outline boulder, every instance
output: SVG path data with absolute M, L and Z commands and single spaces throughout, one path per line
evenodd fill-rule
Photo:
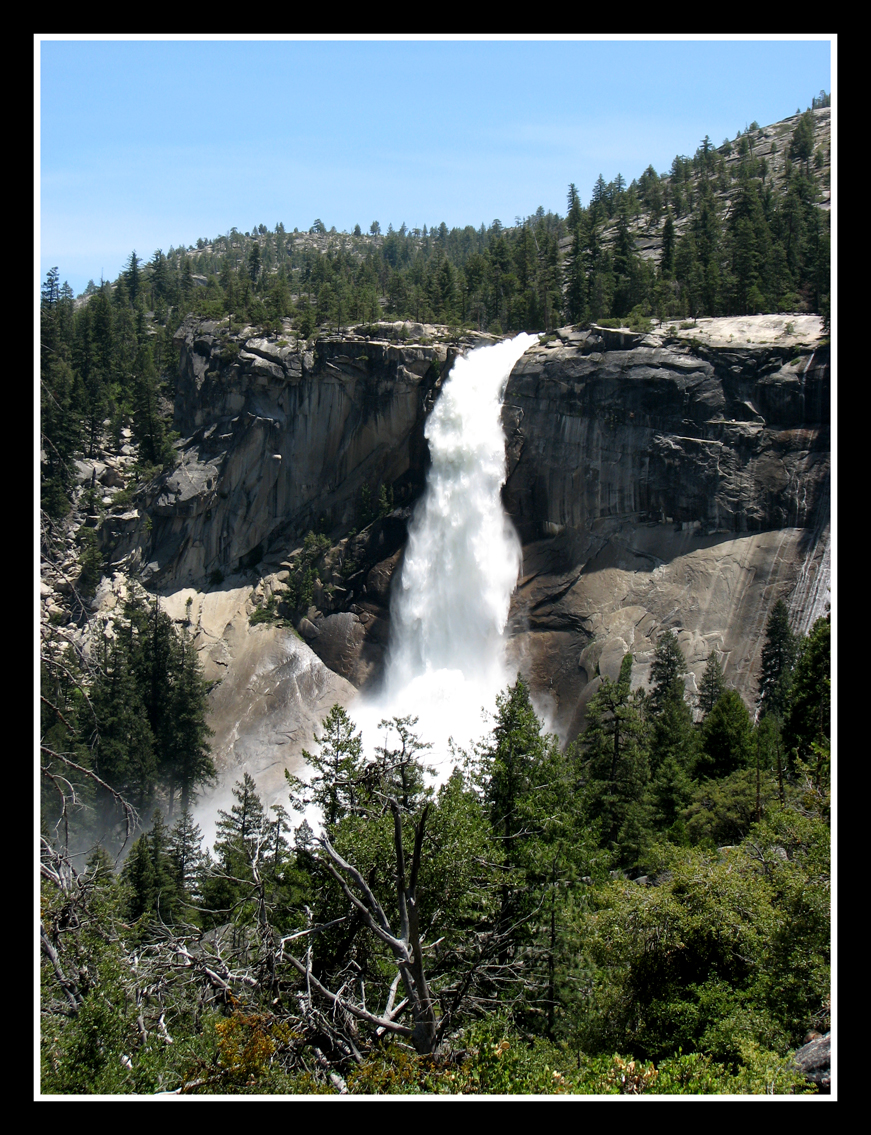
M 814 1037 L 794 1054 L 794 1062 L 809 1082 L 815 1085 L 819 1094 L 831 1094 L 831 1035 L 828 1031 L 825 1035 Z

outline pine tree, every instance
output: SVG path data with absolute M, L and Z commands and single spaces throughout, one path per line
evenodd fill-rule
M 133 435 L 139 446 L 140 459 L 147 464 L 164 465 L 172 461 L 173 453 L 166 424 L 161 416 L 159 382 L 150 342 L 145 342 L 137 350 L 131 381 L 132 389 L 132 419 Z
M 616 866 L 629 867 L 636 863 L 650 836 L 649 769 L 648 735 L 643 713 L 644 691 L 631 692 L 632 655 L 627 653 L 623 660 L 618 681 L 603 678 L 587 709 L 587 725 L 581 740 L 582 758 L 581 768 L 585 783 L 583 808 L 588 818 L 599 822 L 602 842 L 614 855 Z
M 582 208 L 576 185 L 570 182 L 567 198 L 568 211 L 566 219 L 567 225 L 570 231 L 575 230 L 581 221 L 582 213 Z
M 170 854 L 171 833 L 166 826 L 162 812 L 157 808 L 152 817 L 152 826 L 147 836 L 154 872 L 155 900 L 154 908 L 156 913 L 163 922 L 170 925 L 175 922 L 178 914 L 178 888 L 174 862 Z
M 154 797 L 158 775 L 158 764 L 155 748 L 155 737 L 149 722 L 136 663 L 137 645 L 131 625 L 116 626 L 114 642 L 104 642 L 98 674 L 91 688 L 90 696 L 97 724 L 93 745 L 93 767 L 97 775 L 120 793 L 141 813 L 149 807 Z M 112 809 L 109 797 L 101 791 L 105 807 Z
M 493 839 L 500 848 L 504 880 L 499 890 L 499 914 L 497 923 L 507 934 L 500 953 L 502 965 L 513 964 L 523 976 L 525 1007 L 516 1011 L 527 1027 L 540 1028 L 541 1012 L 545 1014 L 547 1034 L 553 1035 L 563 973 L 567 964 L 564 954 L 564 911 L 578 890 L 580 876 L 588 874 L 595 851 L 576 805 L 576 780 L 571 761 L 560 751 L 555 737 L 544 732 L 531 702 L 528 688 L 518 674 L 517 682 L 497 698 L 497 719 L 489 741 L 479 753 L 478 776 L 482 783 L 484 805 L 488 808 Z
M 377 750 L 378 769 L 374 770 L 379 792 L 383 796 L 393 796 L 406 812 L 414 811 L 423 801 L 426 787 L 425 775 L 434 773 L 434 769 L 421 764 L 420 755 L 432 747 L 430 742 L 422 742 L 414 731 L 418 718 L 410 715 L 380 721 L 379 726 L 384 732 L 384 740 Z M 370 776 L 366 786 L 366 794 L 371 797 L 375 784 Z M 398 748 L 389 747 L 393 733 L 398 740 Z
M 204 902 L 210 913 L 205 918 L 206 922 L 213 925 L 232 920 L 237 927 L 244 927 L 256 919 L 259 885 L 253 869 L 256 864 L 259 873 L 268 855 L 270 825 L 253 778 L 245 771 L 241 781 L 237 781 L 232 791 L 234 802 L 229 811 L 219 809 L 214 854 L 205 861 L 200 883 Z
M 685 698 L 684 677 L 686 673 L 685 660 L 675 635 L 668 630 L 659 638 L 651 671 L 653 687 L 649 696 L 648 713 L 650 724 L 650 767 L 652 775 L 651 790 L 656 826 L 661 829 L 673 828 L 690 797 L 693 775 L 698 756 L 698 734 L 693 722 L 692 712 Z
M 199 900 L 199 877 L 204 858 L 202 846 L 202 832 L 189 809 L 183 809 L 169 834 L 167 845 L 167 852 L 171 861 L 177 893 L 184 903 Z
M 719 778 L 752 765 L 754 757 L 753 729 L 748 710 L 736 690 L 726 690 L 704 720 L 701 731 L 701 751 L 696 771 L 707 778 Z
M 157 893 L 154 866 L 148 836 L 143 834 L 135 841 L 123 868 L 121 878 L 128 888 L 127 907 L 126 911 L 128 919 L 137 920 L 146 915 L 150 915 L 154 910 Z
M 813 154 L 814 138 L 814 120 L 811 112 L 805 112 L 800 118 L 793 132 L 790 143 L 789 154 L 791 159 L 805 163 L 805 174 L 810 177 L 810 160 Z
M 218 836 L 215 843 L 215 850 L 221 863 L 229 870 L 243 869 L 259 856 L 267 834 L 267 822 L 265 812 L 253 778 L 246 771 L 241 781 L 237 781 L 232 791 L 235 802 L 228 812 L 219 808 L 217 827 Z
M 830 737 L 830 700 L 831 688 L 830 665 L 830 626 L 828 618 L 819 618 L 814 624 L 808 636 L 801 641 L 793 674 L 783 728 L 783 741 L 791 763 L 797 757 L 806 762 L 813 760 L 815 745 L 827 745 Z
M 497 698 L 497 720 L 489 741 L 481 754 L 481 767 L 484 780 L 484 797 L 489 809 L 492 829 L 504 843 L 506 859 L 509 863 L 518 862 L 522 858 L 520 850 L 527 830 L 526 816 L 546 757 L 548 740 L 542 733 L 540 723 L 531 704 L 528 688 L 519 675 L 516 682 Z
M 146 917 L 154 917 L 171 926 L 177 917 L 178 886 L 172 859 L 169 853 L 170 834 L 165 825 L 161 811 L 156 809 L 152 817 L 152 828 L 136 840 L 122 870 L 121 877 L 127 888 L 127 917 L 136 920 Z
M 771 712 L 782 720 L 788 706 L 790 685 L 797 652 L 797 640 L 790 627 L 787 606 L 783 600 L 778 600 L 771 612 L 766 625 L 766 634 L 762 652 L 757 703 L 761 717 Z
M 331 709 L 323 722 L 321 735 L 314 738 L 321 750 L 314 755 L 303 749 L 303 759 L 313 772 L 308 782 L 286 771 L 285 775 L 290 786 L 292 807 L 297 811 L 302 811 L 310 804 L 315 804 L 321 811 L 328 832 L 342 818 L 355 810 L 359 803 L 363 770 L 362 737 L 344 708 L 336 704 Z
M 188 811 L 198 789 L 214 780 L 216 771 L 207 740 L 213 734 L 206 721 L 207 705 L 207 684 L 203 676 L 197 653 L 186 629 L 182 628 L 176 635 L 173 672 L 170 677 L 170 715 L 171 729 L 163 755 L 164 781 L 169 794 L 169 816 L 173 813 L 174 792 L 178 787 L 182 812 Z
M 86 309 L 86 315 L 90 365 L 80 375 L 81 382 L 80 405 L 84 431 L 83 444 L 89 457 L 93 456 L 109 406 L 110 380 L 115 368 L 116 359 L 115 320 L 112 306 L 111 289 L 109 283 L 102 283 L 100 288 L 91 298 Z
M 663 226 L 662 249 L 660 264 L 660 270 L 664 275 L 669 275 L 673 272 L 674 266 L 674 253 L 675 241 L 674 224 L 672 218 L 671 213 L 667 211 Z
M 124 273 L 131 304 L 135 307 L 139 299 L 141 286 L 141 274 L 140 267 L 142 263 L 141 259 L 137 257 L 135 249 L 133 250 L 127 262 Z
M 51 268 L 42 289 L 40 312 L 40 438 L 42 490 L 42 507 L 51 518 L 61 518 L 69 509 L 68 493 L 75 476 L 74 456 L 81 443 L 80 411 L 75 372 L 71 364 L 74 344 L 74 327 L 72 315 L 72 303 L 62 296 L 57 268 Z
M 525 870 L 529 865 L 529 854 L 532 842 L 538 834 L 536 790 L 540 790 L 548 760 L 548 738 L 542 734 L 541 725 L 531 704 L 528 688 L 518 674 L 516 682 L 497 697 L 496 722 L 489 740 L 478 754 L 478 776 L 482 784 L 484 805 L 488 809 L 492 835 L 500 846 L 506 870 L 510 872 L 501 890 L 501 920 L 505 925 L 527 912 L 533 899 L 526 884 Z
M 610 214 L 609 210 L 610 206 L 607 187 L 601 172 L 596 181 L 591 195 L 589 212 L 591 225 L 595 225 L 607 220 Z
M 585 323 L 587 316 L 587 282 L 584 250 L 585 240 L 580 221 L 574 228 L 570 252 L 564 263 L 566 319 L 571 323 L 578 324 Z
M 725 682 L 721 666 L 716 652 L 712 652 L 708 658 L 699 689 L 698 700 L 698 706 L 704 716 L 708 715 L 725 690 Z
M 168 814 L 172 818 L 176 791 L 180 791 L 182 811 L 190 806 L 197 788 L 211 780 L 215 773 L 208 746 L 209 729 L 206 723 L 206 705 L 207 689 L 195 650 L 185 631 L 177 631 L 170 618 L 161 608 L 156 597 L 150 606 L 135 595 L 127 604 L 126 610 L 129 626 L 123 633 L 130 650 L 129 660 L 136 680 L 139 701 L 152 736 L 159 780 L 168 793 Z
M 669 701 L 684 700 L 684 677 L 686 673 L 686 663 L 676 636 L 672 631 L 666 630 L 658 639 L 651 668 L 651 676 L 652 688 L 650 696 L 651 709 L 654 714 L 660 712 Z

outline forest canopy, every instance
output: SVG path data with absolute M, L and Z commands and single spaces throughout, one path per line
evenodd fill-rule
M 735 691 L 717 685 L 718 659 L 712 654 L 703 699 L 692 705 L 684 693 L 682 652 L 669 631 L 659 639 L 650 693 L 632 687 L 632 655 L 626 655 L 617 681 L 603 678 L 591 702 L 587 730 L 567 749 L 544 731 L 521 677 L 498 697 L 490 733 L 437 789 L 425 772 L 426 744 L 413 717 L 384 720 L 375 761 L 365 761 L 359 733 L 347 711 L 335 705 L 324 721 L 306 780 L 288 774 L 287 804 L 266 808 L 247 773 L 234 787 L 232 807 L 220 812 L 214 847 L 205 847 L 188 802 L 169 817 L 176 780 L 163 780 L 149 825 L 116 866 L 100 845 L 78 869 L 57 837 L 43 839 L 43 1091 L 51 1093 L 623 1093 L 802 1092 L 807 1084 L 789 1058 L 809 1033 L 829 1030 L 829 858 L 828 621 L 823 619 L 786 654 L 778 679 L 788 692 L 776 708 L 769 700 L 756 725 Z M 778 613 L 769 622 L 765 650 L 776 653 L 784 632 Z M 322 819 L 316 832 L 302 817 L 313 801 Z

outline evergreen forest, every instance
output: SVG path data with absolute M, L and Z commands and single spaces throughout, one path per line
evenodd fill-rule
M 809 1035 L 830 1029 L 830 868 L 829 621 L 821 618 L 804 638 L 794 636 L 781 601 L 768 620 L 755 721 L 711 654 L 697 699 L 686 697 L 684 656 L 673 632 L 658 640 L 650 692 L 632 687 L 633 656 L 626 654 L 617 680 L 600 678 L 582 736 L 566 749 L 544 732 L 521 677 L 498 697 L 488 738 L 471 752 L 459 751 L 453 776 L 436 791 L 426 776 L 427 745 L 412 716 L 382 721 L 376 760 L 364 761 L 361 736 L 345 709 L 335 705 L 322 724 L 306 781 L 288 774 L 287 803 L 266 808 L 247 773 L 234 785 L 232 806 L 220 811 L 214 847 L 206 847 L 191 811 L 192 790 L 210 773 L 201 684 L 185 656 L 183 632 L 169 643 L 168 690 L 185 689 L 189 706 L 171 729 L 148 713 L 149 667 L 164 629 L 154 608 L 132 607 L 130 629 L 88 678 L 56 665 L 45 685 L 46 791 L 41 861 L 42 1091 L 46 1093 L 325 1094 L 793 1094 L 812 1090 L 789 1058 Z M 71 854 L 79 815 L 102 817 L 86 854 Z M 186 729 L 199 764 L 179 759 L 173 745 Z M 127 698 L 106 700 L 104 687 L 126 681 Z M 302 815 L 313 804 L 324 825 L 316 833 Z M 127 844 L 116 861 L 107 849 L 126 831 Z M 106 796 L 103 808 L 83 807 L 88 797 Z
M 318 219 L 304 232 L 262 225 L 141 258 L 133 251 L 122 273 L 77 297 L 52 268 L 41 294 L 41 555 L 50 560 L 73 540 L 79 569 L 65 612 L 44 625 L 41 645 L 40 1090 L 44 1094 L 312 1095 L 317 1094 L 803 1094 L 813 1090 L 791 1060 L 808 1036 L 830 1030 L 830 625 L 827 617 L 797 636 L 780 601 L 768 619 L 755 707 L 727 685 L 715 652 L 693 697 L 678 636 L 661 633 L 647 691 L 637 685 L 628 653 L 616 678 L 598 675 L 583 734 L 565 748 L 543 729 L 521 676 L 498 697 L 484 742 L 457 754 L 454 774 L 436 790 L 427 775 L 427 742 L 412 716 L 381 722 L 376 761 L 364 760 L 361 736 L 348 712 L 334 705 L 317 734 L 306 781 L 288 774 L 286 804 L 266 808 L 248 774 L 237 782 L 209 847 L 193 815 L 197 795 L 216 780 L 207 720 L 208 688 L 185 622 L 173 622 L 135 581 L 98 650 L 83 650 L 80 636 L 103 565 L 93 525 L 101 507 L 96 485 L 76 496 L 75 460 L 97 454 L 107 437 L 130 444 L 136 463 L 116 505 L 175 461 L 172 406 L 179 360 L 173 336 L 188 315 L 228 324 L 227 352 L 239 349 L 232 332 L 313 339 L 352 325 L 404 320 L 500 334 L 594 323 L 645 328 L 654 320 L 789 311 L 829 314 L 829 97 L 822 92 L 809 111 L 762 130 L 756 122 L 716 148 L 707 137 L 668 171 L 595 184 L 587 207 L 571 184 L 565 218 L 542 209 L 511 226 L 393 228 L 337 233 Z
M 166 400 L 172 398 L 178 359 L 172 336 L 188 315 L 227 323 L 228 351 L 238 348 L 232 330 L 290 335 L 305 340 L 350 326 L 402 320 L 446 325 L 457 336 L 470 329 L 497 335 L 592 323 L 645 329 L 655 320 L 781 312 L 820 312 L 828 325 L 830 261 L 829 203 L 831 163 L 828 98 L 822 91 L 811 109 L 766 129 L 754 122 L 717 148 L 706 135 L 692 157 L 678 155 L 663 174 L 649 167 L 628 185 L 621 174 L 608 184 L 599 176 L 584 208 L 576 185 L 569 185 L 565 217 L 542 209 L 508 227 L 497 219 L 487 226 L 382 229 L 378 220 L 349 234 L 329 230 L 318 217 L 306 232 L 262 224 L 155 253 L 147 261 L 134 250 L 115 282 L 91 283 L 77 299 L 55 268 L 48 273 L 42 295 L 41 384 L 43 506 L 50 517 L 63 514 L 72 455 L 92 452 L 105 418 L 116 435 L 127 424 L 133 431 L 144 473 L 173 459 Z

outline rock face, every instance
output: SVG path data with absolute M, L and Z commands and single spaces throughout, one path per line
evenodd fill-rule
M 329 668 L 353 684 L 355 688 L 369 692 L 377 686 L 383 673 L 389 644 L 390 592 L 393 574 L 400 562 L 407 537 L 407 525 L 412 509 L 396 511 L 370 525 L 357 537 L 350 541 L 350 554 L 357 567 L 353 575 L 320 602 L 323 610 L 313 611 L 300 623 L 300 632 L 316 653 Z
M 503 418 L 508 438 L 509 470 L 505 504 L 525 538 L 563 529 L 584 532 L 591 521 L 618 516 L 690 526 L 703 533 L 736 533 L 805 526 L 815 522 L 828 474 L 829 426 L 828 352 L 769 346 L 734 349 L 667 343 L 659 335 L 636 336 L 600 330 L 583 333 L 528 351 L 513 371 L 506 394 Z
M 281 340 L 233 339 L 219 333 L 217 324 L 188 322 L 177 334 L 181 357 L 174 423 L 184 437 L 180 465 L 159 486 L 148 507 L 153 526 L 145 563 L 145 578 L 161 589 L 192 584 L 260 562 L 268 545 L 280 546 L 282 534 L 316 529 L 347 530 L 355 525 L 362 491 L 377 493 L 380 482 L 393 486 L 396 501 L 413 495 L 423 481 L 427 456 L 421 428 L 448 353 L 444 346 L 401 346 L 359 338 L 319 342 L 313 351 L 300 350 Z
M 633 651 L 636 683 L 645 683 L 657 638 L 666 628 L 676 632 L 691 671 L 689 684 L 700 677 L 710 651 L 719 651 L 726 678 L 752 703 L 762 636 L 770 607 L 780 597 L 790 602 L 794 627 L 806 631 L 828 599 L 829 445 L 829 371 L 827 350 L 779 341 L 735 348 L 722 328 L 707 327 L 708 344 L 594 328 L 584 333 L 566 329 L 546 345 L 529 349 L 511 374 L 503 407 L 509 471 L 503 499 L 524 543 L 524 571 L 511 608 L 512 656 L 544 695 L 553 726 L 564 735 L 576 735 L 600 675 L 616 678 L 624 652 Z
M 789 602 L 794 629 L 804 632 L 825 609 L 829 593 L 829 358 L 816 316 L 768 316 L 700 322 L 643 336 L 600 328 L 563 330 L 525 353 L 509 378 L 503 409 L 508 473 L 503 500 L 522 538 L 525 562 L 508 621 L 510 661 L 530 680 L 539 710 L 565 739 L 581 730 L 586 704 L 605 674 L 616 678 L 624 652 L 634 653 L 634 683 L 646 683 L 657 640 L 666 628 L 675 632 L 688 660 L 690 692 L 712 651 L 717 651 L 728 682 L 753 704 L 766 619 L 778 598 Z M 319 342 L 311 352 L 274 339 L 230 337 L 215 324 L 191 322 L 180 328 L 181 368 L 175 407 L 181 463 L 105 529 L 115 566 L 135 566 L 169 605 L 182 593 L 202 606 L 200 645 L 221 682 L 213 694 L 216 746 L 226 766 L 292 765 L 333 699 L 347 705 L 355 690 L 378 684 L 388 643 L 390 581 L 401 560 L 409 518 L 429 463 L 423 423 L 458 348 L 348 336 Z M 308 529 L 330 534 L 312 604 L 293 630 L 249 625 L 252 586 L 265 597 L 278 589 Z M 368 525 L 359 503 L 382 485 L 391 490 L 397 510 Z M 204 615 L 237 594 L 246 599 L 231 618 Z
M 219 683 L 211 699 L 210 725 L 214 734 L 210 742 L 214 759 L 221 775 L 224 791 L 245 771 L 253 776 L 267 799 L 286 802 L 285 768 L 296 766 L 302 747 L 312 748 L 312 739 L 333 704 L 347 704 L 356 694 L 356 689 L 326 666 L 290 628 L 249 623 L 251 587 L 229 585 L 205 594 L 187 588 L 162 597 L 162 606 L 174 619 L 189 619 L 207 680 Z M 207 796 L 204 812 L 211 812 Z
M 815 1085 L 819 1094 L 831 1094 L 831 1034 L 827 1033 L 823 1036 L 817 1036 L 797 1051 L 794 1056 L 794 1062 L 809 1082 Z

